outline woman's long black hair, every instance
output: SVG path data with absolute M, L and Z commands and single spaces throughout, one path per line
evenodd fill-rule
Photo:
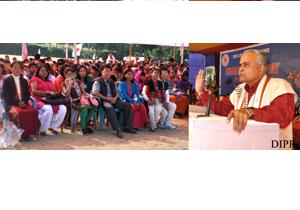
M 84 83 L 87 84 L 88 76 L 88 71 L 86 66 L 84 65 L 79 65 L 76 71 L 77 77 L 78 81 L 79 80 L 83 79 Z M 84 68 L 86 70 L 86 74 L 84 78 L 81 78 L 80 74 L 79 76 L 79 72 L 81 68 Z
M 125 76 L 128 72 L 132 72 L 133 74 L 133 70 L 131 68 L 127 68 L 124 72 L 123 77 L 122 75 L 121 81 L 126 81 L 126 77 Z M 131 83 L 134 83 L 134 76 L 131 81 Z
M 43 68 L 45 68 L 47 72 L 47 76 L 45 78 L 46 81 L 49 81 L 49 77 L 50 73 L 49 70 L 45 64 L 41 64 L 37 66 L 37 69 L 34 75 L 34 76 L 39 78 L 42 79 L 39 74 L 40 70 Z

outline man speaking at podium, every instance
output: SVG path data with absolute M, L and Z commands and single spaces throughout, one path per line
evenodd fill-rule
M 241 55 L 239 66 L 239 78 L 241 82 L 229 96 L 220 101 L 213 97 L 211 103 L 211 109 L 218 115 L 227 116 L 227 123 L 233 118 L 233 130 L 240 133 L 245 129 L 248 119 L 252 119 L 256 121 L 270 123 L 278 123 L 280 127 L 280 140 L 293 140 L 293 135 L 292 120 L 295 112 L 294 107 L 297 100 L 297 96 L 290 83 L 283 79 L 279 78 L 270 78 L 268 75 L 268 58 L 266 54 L 258 50 L 247 50 Z M 211 92 L 204 90 L 204 75 L 203 70 L 200 70 L 196 78 L 196 91 L 200 100 L 207 105 Z

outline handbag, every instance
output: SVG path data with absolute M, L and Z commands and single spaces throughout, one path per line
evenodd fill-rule
M 99 101 L 94 96 L 88 95 L 83 95 L 81 98 L 80 102 L 82 106 L 89 106 L 96 111 L 97 111 L 97 110 L 99 106 Z
M 67 105 L 69 103 L 67 99 L 63 96 L 59 94 L 51 94 L 45 97 L 41 98 L 41 101 L 45 103 L 45 104 L 54 105 Z

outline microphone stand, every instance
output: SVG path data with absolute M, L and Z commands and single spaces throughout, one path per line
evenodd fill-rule
M 207 108 L 204 115 L 198 115 L 195 117 L 209 117 L 210 115 L 210 110 L 212 98 L 214 93 L 218 90 L 224 86 L 222 85 L 218 86 L 210 86 L 210 88 L 207 88 L 211 90 L 211 94 L 209 98 L 208 105 L 207 103 Z M 229 85 L 233 82 L 231 78 L 229 78 L 225 83 L 225 85 Z
M 219 90 L 220 87 L 212 87 L 211 91 L 212 91 L 210 95 L 210 96 L 207 106 L 206 110 L 204 115 L 198 115 L 195 117 L 208 117 L 210 116 L 210 112 L 211 102 L 213 95 L 217 90 Z

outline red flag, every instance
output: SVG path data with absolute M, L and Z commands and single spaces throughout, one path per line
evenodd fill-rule
M 22 43 L 22 60 L 23 62 L 26 58 L 27 60 L 28 54 L 26 43 Z

